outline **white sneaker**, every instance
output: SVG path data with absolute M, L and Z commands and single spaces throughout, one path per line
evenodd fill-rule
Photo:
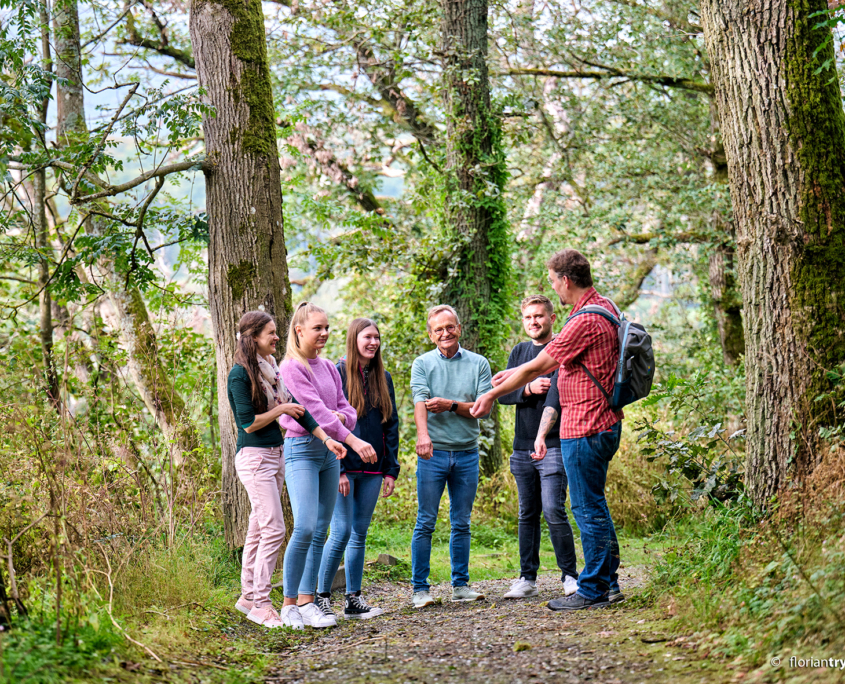
M 304 624 L 313 628 L 328 628 L 337 626 L 337 622 L 334 616 L 329 616 L 323 613 L 314 602 L 310 602 L 303 605 L 298 606 L 301 617 Z
M 578 586 L 578 581 L 571 576 L 567 575 L 564 581 L 564 595 L 569 596 L 577 592 Z
M 292 604 L 283 607 L 280 616 L 283 626 L 296 630 L 304 630 L 304 625 L 298 606 Z
M 422 591 L 414 592 L 412 599 L 414 608 L 418 609 L 435 604 L 435 600 L 431 596 L 429 591 Z
M 277 628 L 285 626 L 281 618 L 275 609 L 270 605 L 265 607 L 253 607 L 247 615 L 247 619 L 267 628 Z
M 510 599 L 518 599 L 536 596 L 538 595 L 538 591 L 535 581 L 528 580 L 521 576 L 520 578 L 511 582 L 511 589 L 506 593 L 505 593 L 503 598 Z

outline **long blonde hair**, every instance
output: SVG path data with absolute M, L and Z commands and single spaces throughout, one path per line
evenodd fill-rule
M 374 327 L 381 335 L 377 325 L 373 320 L 365 318 L 356 318 L 350 324 L 347 332 L 346 345 L 347 386 L 348 400 L 351 406 L 356 409 L 357 414 L 360 419 L 366 414 L 368 401 L 374 408 L 378 408 L 382 416 L 382 423 L 386 422 L 392 417 L 393 407 L 389 392 L 382 360 L 380 344 L 374 357 L 369 363 L 369 370 L 368 397 L 365 397 L 360 368 L 361 364 L 361 358 L 357 343 L 357 338 L 360 332 L 368 327 Z
M 296 326 L 304 326 L 311 315 L 317 313 L 326 314 L 325 310 L 314 304 L 304 301 L 299 304 L 294 311 L 290 321 L 285 354 L 284 361 L 295 360 L 303 364 L 310 372 L 311 370 L 308 359 L 304 354 L 300 345 L 296 330 Z

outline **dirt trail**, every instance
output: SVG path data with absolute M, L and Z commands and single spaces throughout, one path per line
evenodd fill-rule
M 444 600 L 424 610 L 413 610 L 407 585 L 392 583 L 366 588 L 368 601 L 385 609 L 385 615 L 365 621 L 341 621 L 338 628 L 324 632 L 315 639 L 284 650 L 276 666 L 268 669 L 266 682 L 290 684 L 309 682 L 405 682 L 430 684 L 436 682 L 477 682 L 485 684 L 539 682 L 711 682 L 720 679 L 706 661 L 697 659 L 687 640 L 674 638 L 660 629 L 665 624 L 663 615 L 654 609 L 638 607 L 632 600 L 607 609 L 580 611 L 573 614 L 554 613 L 545 607 L 545 602 L 559 594 L 561 583 L 549 576 L 538 579 L 539 597 L 515 602 L 501 599 L 510 584 L 505 579 L 474 583 L 473 588 L 486 592 L 487 600 L 469 604 L 451 604 L 449 586 L 434 586 L 432 594 Z M 639 582 L 636 570 L 620 572 L 620 582 L 628 596 L 635 596 Z

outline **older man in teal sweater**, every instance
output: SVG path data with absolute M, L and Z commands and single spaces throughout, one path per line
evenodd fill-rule
M 469 585 L 470 519 L 478 485 L 479 467 L 478 440 L 479 430 L 478 419 L 468 412 L 477 398 L 492 388 L 490 366 L 486 358 L 460 347 L 461 328 L 457 313 L 449 305 L 438 305 L 429 310 L 427 318 L 427 333 L 437 348 L 415 359 L 411 373 L 411 386 L 415 408 L 416 433 L 418 514 L 412 541 L 413 606 L 418 609 L 433 604 L 429 584 L 431 541 L 444 488 L 449 489 L 451 530 L 450 547 L 452 574 L 452 601 L 476 601 L 484 598 L 483 594 L 473 591 Z

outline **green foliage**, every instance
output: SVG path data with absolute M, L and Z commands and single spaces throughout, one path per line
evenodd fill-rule
M 800 655 L 808 649 L 840 649 L 844 646 L 840 605 L 845 596 L 845 548 L 840 534 L 844 520 L 841 507 L 830 501 L 812 507 L 799 518 L 776 519 L 765 523 L 759 520 L 748 499 L 742 497 L 736 502 L 710 507 L 701 515 L 687 517 L 665 530 L 656 540 L 667 545 L 652 577 L 649 590 L 652 596 L 672 603 L 678 613 L 678 630 L 695 630 L 699 649 L 752 666 L 766 663 L 771 654 L 785 660 L 791 654 Z
M 841 448 L 845 440 L 845 422 L 842 417 L 842 410 L 845 410 L 845 361 L 838 366 L 827 371 L 827 378 L 831 386 L 831 391 L 821 393 L 815 397 L 815 402 L 823 402 L 831 406 L 830 414 L 831 419 L 828 425 L 824 425 L 819 428 L 819 436 L 834 448 Z
M 99 611 L 88 614 L 82 620 L 76 615 L 61 615 L 63 638 L 57 645 L 55 615 L 42 614 L 17 622 L 13 631 L 0 634 L 0 655 L 3 667 L 0 682 L 12 683 L 25 681 L 34 684 L 60 684 L 99 665 L 103 658 L 110 657 L 115 648 L 123 644 L 123 638 L 112 625 L 107 615 Z
M 689 495 L 692 502 L 704 496 L 714 501 L 734 500 L 742 493 L 743 453 L 736 448 L 735 441 L 743 436 L 744 429 L 736 430 L 728 435 L 724 425 L 725 417 L 714 416 L 707 399 L 709 379 L 706 373 L 698 371 L 689 378 L 679 378 L 672 374 L 662 383 L 657 384 L 649 397 L 642 401 L 643 407 L 653 406 L 663 400 L 667 400 L 666 408 L 670 414 L 695 425 L 688 433 L 677 436 L 674 429 L 663 430 L 645 417 L 634 425 L 639 434 L 638 441 L 644 445 L 642 452 L 650 462 L 660 461 L 665 468 L 666 478 L 660 480 L 653 488 L 653 494 L 658 501 L 675 503 L 688 484 L 693 488 Z

